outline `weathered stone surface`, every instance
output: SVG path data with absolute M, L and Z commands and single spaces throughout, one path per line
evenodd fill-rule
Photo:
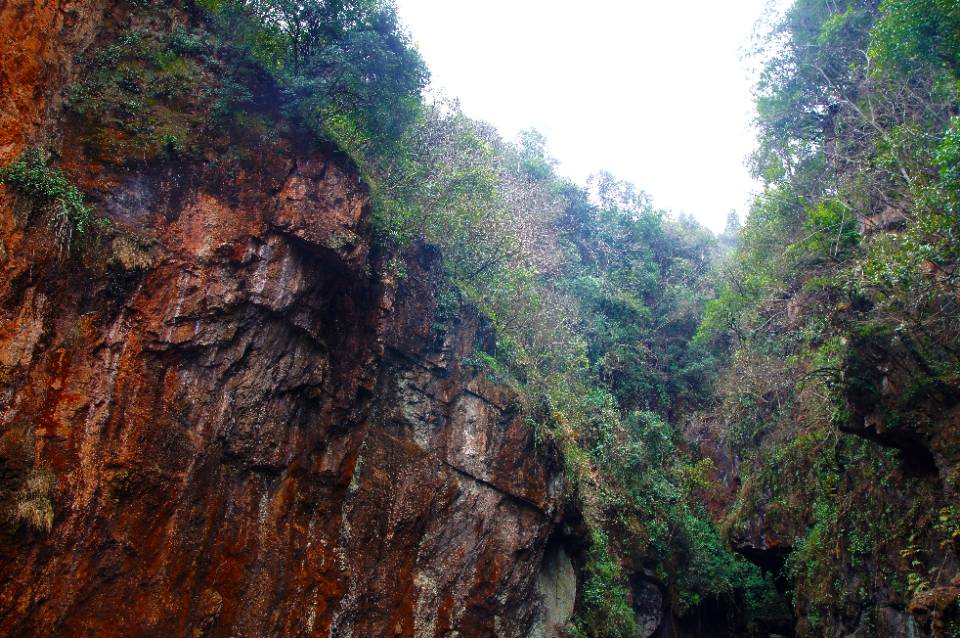
M 649 638 L 655 635 L 663 623 L 665 612 L 665 603 L 663 594 L 660 587 L 655 583 L 641 579 L 633 588 L 633 606 L 636 613 L 640 638 Z
M 566 624 L 573 616 L 577 599 L 577 575 L 570 557 L 561 545 L 553 544 L 548 547 L 538 579 L 538 590 L 541 597 L 542 611 L 539 622 L 535 625 L 528 638 L 561 638 Z
M 229 197 L 200 179 L 175 198 L 162 197 L 164 174 L 147 164 L 133 174 L 80 175 L 81 183 L 110 185 L 93 193 L 99 210 L 112 218 L 116 231 L 87 266 L 59 258 L 44 220 L 17 217 L 14 197 L 0 193 L 0 491 L 0 636 L 330 636 L 525 637 L 539 615 L 537 580 L 558 497 L 545 451 L 537 452 L 510 393 L 460 365 L 490 334 L 471 310 L 437 327 L 434 293 L 439 258 L 429 248 L 414 249 L 408 257 L 408 277 L 398 283 L 372 276 L 368 198 L 353 172 L 320 153 L 292 153 L 259 168 L 258 176 L 239 176 Z M 4 101 L 0 110 L 0 159 L 10 159 L 28 139 L 49 133 L 35 110 L 55 101 L 71 71 L 76 42 L 96 31 L 97 11 L 78 3 L 18 1 L 0 6 L 0 41 L 8 53 L 16 40 L 31 42 L 43 65 L 32 71 L 3 63 Z M 53 526 L 49 532 L 33 530 L 15 516 L 28 477 L 50 471 Z M 60 41 L 49 36 L 69 19 L 87 25 Z
M 5 0 L 0 6 L 0 127 L 0 163 L 5 164 L 22 152 L 27 144 L 35 142 L 61 96 L 59 92 L 52 90 L 68 80 L 75 71 L 73 53 L 81 52 L 89 43 L 95 34 L 104 10 L 113 3 L 93 0 Z

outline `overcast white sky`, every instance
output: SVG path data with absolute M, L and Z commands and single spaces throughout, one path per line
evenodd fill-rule
M 751 83 L 740 52 L 749 46 L 753 25 L 761 15 L 767 0 L 580 0 L 397 0 L 400 13 L 431 69 L 434 85 L 449 97 L 459 98 L 467 115 L 494 123 L 508 139 L 531 126 L 548 136 L 550 153 L 561 162 L 560 172 L 581 182 L 590 174 L 604 168 L 648 191 L 657 206 L 690 213 L 714 230 L 721 230 L 729 210 L 736 208 L 744 218 L 750 192 L 756 188 L 743 164 L 753 145 Z

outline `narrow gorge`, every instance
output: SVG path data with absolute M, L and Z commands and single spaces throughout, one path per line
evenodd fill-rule
M 659 211 L 634 186 L 601 172 L 585 188 L 561 177 L 535 131 L 510 142 L 451 103 L 424 98 L 428 72 L 389 3 L 378 0 L 0 0 L 0 635 L 13 637 L 662 638 L 705 636 L 960 637 L 960 346 L 960 223 L 960 7 L 955 0 L 796 1 L 774 27 L 758 91 L 759 146 L 754 162 L 765 189 L 742 226 L 735 217 L 718 237 L 692 219 Z

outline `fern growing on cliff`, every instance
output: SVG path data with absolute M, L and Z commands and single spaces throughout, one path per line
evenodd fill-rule
M 5 184 L 13 193 L 29 202 L 34 209 L 50 211 L 57 241 L 62 252 L 81 243 L 89 231 L 93 220 L 93 208 L 86 204 L 82 191 L 72 183 L 61 170 L 50 167 L 42 152 L 38 150 L 30 150 L 4 168 L 0 169 L 0 184 Z

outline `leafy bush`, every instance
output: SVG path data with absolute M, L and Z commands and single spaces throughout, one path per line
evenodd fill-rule
M 85 196 L 60 170 L 49 167 L 46 159 L 41 151 L 33 150 L 25 153 L 9 165 L 0 170 L 0 183 L 4 184 L 17 195 L 29 201 L 37 209 L 51 211 L 57 239 L 62 251 L 80 244 L 88 233 L 93 222 L 93 209 L 85 203 Z
M 595 638 L 632 638 L 637 635 L 639 630 L 634 612 L 629 603 L 627 585 L 621 567 L 609 556 L 607 536 L 602 530 L 594 530 L 584 569 L 585 580 L 582 589 L 583 612 L 577 623 L 581 632 Z
M 321 137 L 335 143 L 372 175 L 383 156 L 398 152 L 408 128 L 418 118 L 421 102 L 420 93 L 428 78 L 425 65 L 400 28 L 394 7 L 380 0 L 305 1 L 198 0 L 198 4 L 212 15 L 219 34 L 257 61 L 278 83 L 284 91 L 288 109 Z

